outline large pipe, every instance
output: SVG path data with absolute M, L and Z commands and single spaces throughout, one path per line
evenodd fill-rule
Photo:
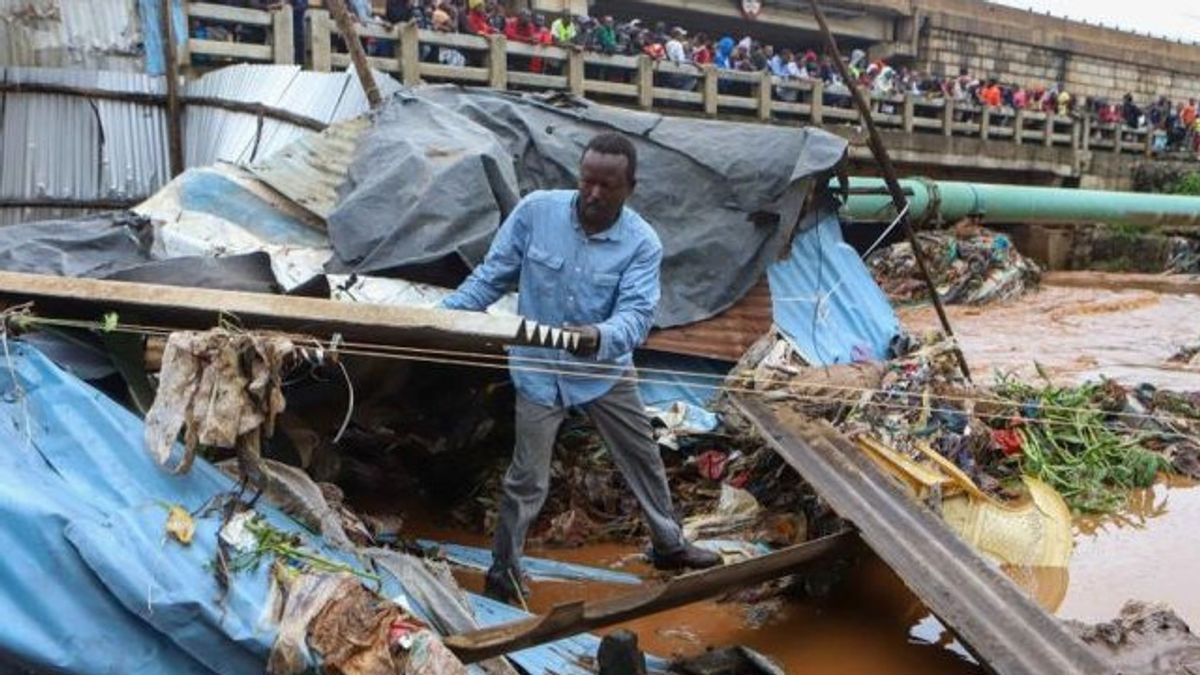
M 1016 223 L 1067 223 L 1090 222 L 1152 226 L 1181 226 L 1200 227 L 1200 197 L 995 184 L 939 181 L 918 178 L 901 180 L 901 185 L 908 197 L 911 218 L 917 222 L 954 222 L 970 214 L 981 213 L 989 222 Z M 883 179 L 855 177 L 850 179 L 850 194 L 842 213 L 854 221 L 891 221 L 895 216 L 891 197 Z

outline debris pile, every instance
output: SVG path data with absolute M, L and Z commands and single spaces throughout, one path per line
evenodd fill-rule
M 1038 286 L 1042 269 L 1033 261 L 1020 254 L 1007 236 L 964 221 L 950 230 L 918 232 L 917 237 L 940 296 L 945 303 L 978 305 L 1018 297 Z M 920 274 L 910 243 L 900 242 L 874 252 L 866 261 L 876 281 L 894 303 L 920 302 L 927 298 L 926 286 Z
M 1174 236 L 1169 239 L 1168 246 L 1168 257 L 1165 272 L 1177 274 L 1200 274 L 1200 239 L 1195 239 L 1184 237 Z
M 1168 360 L 1169 363 L 1183 366 L 1184 368 L 1200 370 L 1200 339 L 1197 339 L 1194 343 L 1183 346 L 1174 354 Z
M 808 416 L 827 419 L 850 437 L 870 437 L 915 460 L 924 459 L 928 448 L 952 462 L 986 492 L 1001 498 L 1015 497 L 1021 475 L 1036 477 L 1054 487 L 1078 511 L 1105 512 L 1120 506 L 1128 489 L 1149 486 L 1161 470 L 1200 477 L 1200 393 L 1183 394 L 1157 390 L 1149 384 L 1127 389 L 1111 379 L 1077 386 L 1056 386 L 1044 374 L 1041 383 L 1024 383 L 1002 375 L 994 386 L 971 385 L 960 376 L 950 343 L 941 341 L 916 346 L 910 353 L 882 364 L 850 364 L 810 369 L 782 337 L 767 337 L 734 372 L 739 381 Z
M 1187 624 L 1173 611 L 1161 605 L 1129 601 L 1122 607 L 1116 619 L 1091 625 L 1072 620 L 1066 622 L 1069 629 L 1094 651 L 1113 664 L 1117 672 L 1133 675 L 1159 675 L 1200 672 L 1200 638 L 1193 634 Z

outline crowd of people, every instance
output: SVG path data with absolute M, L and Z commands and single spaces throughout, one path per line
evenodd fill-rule
M 798 101 L 800 88 L 785 84 L 790 81 L 823 82 L 824 104 L 849 107 L 849 90 L 829 56 L 810 48 L 779 48 L 747 36 L 712 36 L 659 22 L 651 25 L 636 18 L 620 22 L 609 15 L 599 17 L 575 16 L 568 13 L 552 17 L 526 10 L 510 14 L 498 0 L 386 0 L 379 14 L 368 0 L 348 0 L 347 5 L 360 21 L 393 24 L 412 22 L 420 28 L 440 32 L 506 36 L 507 41 L 538 45 L 552 45 L 613 55 L 646 55 L 653 59 L 696 68 L 697 76 L 703 67 L 750 72 L 768 71 L 784 83 L 772 92 L 778 100 Z M 1061 84 L 1031 87 L 973 76 L 965 67 L 955 76 L 939 77 L 882 60 L 870 60 L 862 50 L 852 50 L 847 63 L 849 75 L 876 98 L 909 95 L 992 108 L 998 124 L 1004 124 L 1019 109 L 1039 111 L 1060 115 L 1091 115 L 1099 124 L 1122 123 L 1129 128 L 1150 130 L 1155 151 L 1188 150 L 1200 153 L 1200 126 L 1195 99 L 1173 103 L 1165 97 L 1140 107 L 1128 93 L 1120 103 L 1094 98 L 1084 106 Z M 452 66 L 481 65 L 482 54 L 465 53 L 457 48 L 422 44 L 420 58 Z M 228 4 L 259 6 L 291 6 L 299 34 L 309 0 L 223 0 Z M 537 73 L 560 72 L 562 65 L 545 58 L 511 59 L 509 66 Z M 658 74 L 657 85 L 682 89 L 696 89 L 700 78 L 677 73 Z M 629 71 L 588 66 L 588 78 L 617 79 L 632 77 Z M 394 41 L 365 39 L 366 50 L 373 55 L 393 56 Z M 750 86 L 722 80 L 719 86 L 723 93 Z M 297 39 L 297 62 L 303 62 L 303 39 Z M 882 102 L 883 112 L 890 112 L 888 103 Z

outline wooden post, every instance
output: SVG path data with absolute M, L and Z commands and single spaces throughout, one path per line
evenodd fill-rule
M 653 75 L 654 73 L 653 62 L 648 55 L 638 55 L 637 70 L 637 78 L 638 104 L 640 108 L 647 110 L 652 109 L 654 97 L 653 93 L 654 81 Z
M 773 81 L 770 71 L 765 70 L 760 73 L 760 80 L 757 86 L 756 94 L 757 96 L 757 116 L 758 120 L 763 122 L 770 121 L 772 113 L 772 99 Z
M 309 24 L 309 34 L 312 64 L 312 70 L 320 72 L 328 72 L 332 70 L 331 48 L 331 28 L 329 15 L 327 11 L 314 9 L 307 12 Z
M 585 66 L 584 55 L 581 50 L 573 48 L 568 48 L 568 56 L 566 65 L 568 92 L 575 96 L 582 97 L 585 95 Z
M 1045 112 L 1044 137 L 1044 147 L 1051 147 L 1053 144 L 1053 140 L 1055 121 L 1055 116 L 1053 112 Z
M 711 117 L 716 117 L 719 109 L 718 103 L 719 91 L 718 87 L 719 81 L 719 74 L 717 69 L 710 64 L 704 66 L 703 83 L 703 104 L 705 114 Z
M 954 117 L 955 103 L 953 99 L 946 96 L 943 100 L 944 108 L 943 106 L 942 128 L 943 136 L 950 137 L 953 135 L 954 127 Z
M 915 114 L 915 102 L 913 96 L 909 93 L 904 94 L 902 113 L 902 124 L 904 132 L 909 134 L 913 133 L 915 126 L 914 120 Z
M 295 64 L 295 50 L 293 26 L 294 17 L 291 7 L 286 5 L 272 11 L 273 61 L 277 64 Z
M 1152 156 L 1152 152 L 1155 135 L 1155 129 L 1148 129 L 1145 135 L 1144 150 L 1144 155 L 1148 157 Z
M 326 5 L 329 10 L 348 49 L 353 64 L 367 99 L 371 108 L 378 108 L 382 103 L 382 97 L 376 84 L 356 29 L 343 0 L 326 0 Z
M 411 21 L 400 26 L 400 66 L 402 82 L 405 86 L 415 86 L 420 84 L 420 42 L 419 30 L 416 24 Z
M 980 118 L 980 139 L 985 141 L 989 138 L 991 118 L 992 111 L 990 106 L 984 105 L 981 111 Z
M 1091 117 L 1090 113 L 1085 113 L 1080 123 L 1081 126 L 1080 149 L 1084 151 L 1090 151 L 1091 121 Z
M 1016 145 L 1021 145 L 1023 141 L 1023 136 L 1026 112 L 1024 108 L 1017 108 L 1015 112 L 1013 127 L 1014 128 L 1013 141 Z
M 1125 128 L 1125 124 L 1122 119 L 1115 124 L 1114 143 L 1113 150 L 1115 154 L 1119 155 L 1122 151 L 1123 139 L 1123 132 Z
M 507 90 L 507 42 L 505 36 L 501 34 L 487 35 L 488 45 L 488 51 L 487 62 L 489 87 L 499 90 Z
M 810 118 L 813 125 L 823 125 L 823 81 L 819 80 L 814 80 L 812 85 L 810 107 Z
M 170 175 L 174 178 L 183 172 L 184 166 L 182 130 L 179 99 L 179 78 L 171 0 L 160 0 L 160 31 L 162 36 L 167 96 L 167 126 Z

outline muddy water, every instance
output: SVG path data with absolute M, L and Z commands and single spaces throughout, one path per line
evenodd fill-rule
M 1054 378 L 1064 383 L 1094 379 L 1103 374 L 1127 384 L 1150 383 L 1160 387 L 1187 390 L 1200 389 L 1200 373 L 1165 363 L 1179 347 L 1200 339 L 1200 295 L 1166 294 L 1140 290 L 1129 291 L 1048 286 L 1013 301 L 980 307 L 950 306 L 946 308 L 952 325 L 974 373 L 991 378 L 997 370 L 1016 372 L 1025 377 L 1035 377 L 1034 359 Z M 918 335 L 938 327 L 937 318 L 930 306 L 904 308 L 898 311 L 902 325 Z
M 773 657 L 789 672 L 916 675 L 972 675 L 983 672 L 885 564 L 865 550 L 833 596 L 820 600 L 790 598 L 751 603 L 704 601 L 599 631 L 600 635 L 623 627 L 638 633 L 640 646 L 647 652 L 667 658 L 700 654 L 712 647 L 744 645 Z M 653 580 L 655 573 L 639 560 L 638 549 L 628 545 L 600 544 L 573 549 L 529 547 L 527 554 L 592 565 L 619 568 Z M 596 600 L 634 591 L 637 587 L 591 583 L 542 582 L 533 584 L 530 611 L 545 612 L 556 604 L 574 600 Z M 405 534 L 487 547 L 486 538 L 431 526 L 429 520 L 408 519 L 415 525 Z M 457 570 L 456 575 L 464 587 L 478 593 L 482 588 L 482 574 Z

